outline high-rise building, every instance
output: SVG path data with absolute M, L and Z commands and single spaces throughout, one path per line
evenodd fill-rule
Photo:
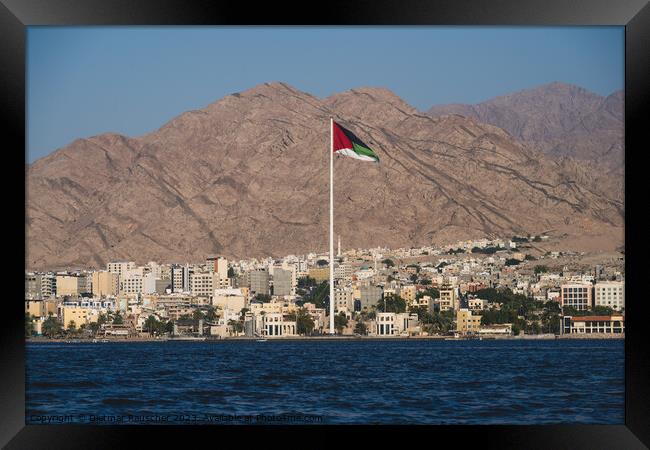
M 56 296 L 56 276 L 51 273 L 41 274 L 41 295 L 43 299 L 47 299 Z
M 360 306 L 362 310 L 368 310 L 377 305 L 378 301 L 382 299 L 383 292 L 383 288 L 379 286 L 370 285 L 368 286 L 360 286 Z
M 182 266 L 174 265 L 171 270 L 172 289 L 174 293 L 189 292 L 190 290 L 190 269 L 188 265 Z
M 587 283 L 577 283 L 573 284 L 562 284 L 560 291 L 560 305 L 563 307 L 567 306 L 575 308 L 577 310 L 588 310 L 592 308 L 592 285 Z
M 85 287 L 85 278 L 73 275 L 56 275 L 57 296 L 75 296 L 80 295 Z
M 334 292 L 334 296 L 335 312 L 344 311 L 350 311 L 350 312 L 354 310 L 354 302 L 353 293 L 352 289 L 348 288 L 336 288 Z
M 25 276 L 25 297 L 28 299 L 38 299 L 42 298 L 41 283 L 41 274 L 27 273 Z
M 121 279 L 129 272 L 136 269 L 135 262 L 109 262 L 107 265 L 107 271 L 118 274 Z
M 119 292 L 119 276 L 115 273 L 107 271 L 97 271 L 92 274 L 92 294 L 96 297 L 101 297 L 116 296 Z
M 600 306 L 609 307 L 616 311 L 620 311 L 625 307 L 624 288 L 624 283 L 619 281 L 611 281 L 607 282 L 599 282 L 594 285 L 594 306 Z
M 269 295 L 269 274 L 268 269 L 258 269 L 250 272 L 250 290 L 252 294 L 260 294 Z
M 129 294 L 139 294 L 143 292 L 144 283 L 143 282 L 143 276 L 138 273 L 127 272 L 128 273 L 124 278 L 120 275 L 120 293 Z
M 192 295 L 196 296 L 207 297 L 211 298 L 213 296 L 214 286 L 214 281 L 217 276 L 214 272 L 198 272 L 193 274 L 190 280 L 190 288 Z
M 453 310 L 457 310 L 459 306 L 458 301 L 457 290 L 454 288 L 447 287 L 440 290 L 440 297 L 439 299 L 440 311 Z
M 292 295 L 292 273 L 291 271 L 275 267 L 273 273 L 273 294 L 276 296 L 287 296 Z

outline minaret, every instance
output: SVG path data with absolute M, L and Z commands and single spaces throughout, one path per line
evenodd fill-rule
M 341 255 L 341 239 L 339 234 L 338 237 L 338 249 L 337 256 L 340 257 Z

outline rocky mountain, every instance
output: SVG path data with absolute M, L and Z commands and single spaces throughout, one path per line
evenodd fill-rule
M 433 106 L 427 113 L 433 117 L 450 114 L 458 114 L 500 127 L 521 141 L 554 157 L 570 156 L 609 169 L 617 170 L 618 174 L 622 175 L 624 160 L 624 91 L 618 91 L 604 98 L 581 87 L 555 82 L 532 89 L 525 90 L 502 96 L 475 105 L 457 104 Z
M 343 248 L 384 246 L 401 247 L 450 242 L 460 239 L 547 232 L 579 247 L 611 249 L 623 243 L 623 180 L 606 172 L 595 171 L 573 157 L 557 160 L 521 144 L 502 128 L 457 115 L 435 118 L 418 112 L 388 90 L 373 88 L 354 89 L 322 100 L 280 82 L 262 84 L 244 92 L 234 93 L 199 110 L 186 112 L 150 134 L 135 138 L 108 133 L 76 141 L 27 166 L 27 268 L 100 267 L 110 260 L 180 262 L 201 260 L 213 252 L 230 257 L 266 257 L 326 250 L 328 245 L 329 116 L 348 127 L 377 152 L 380 164 L 335 157 L 335 234 L 341 234 Z

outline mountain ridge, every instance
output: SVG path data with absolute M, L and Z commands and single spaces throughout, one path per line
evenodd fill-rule
M 36 268 L 75 265 L 100 266 L 113 259 L 177 261 L 200 260 L 209 252 L 238 257 L 296 254 L 325 250 L 328 221 L 328 122 L 331 115 L 376 150 L 382 162 L 378 165 L 337 157 L 335 163 L 335 233 L 341 234 L 345 247 L 406 246 L 448 242 L 467 237 L 499 236 L 557 228 L 559 235 L 592 236 L 596 247 L 610 248 L 622 245 L 623 203 L 621 179 L 604 174 L 592 178 L 592 168 L 572 158 L 553 160 L 529 146 L 520 145 L 505 129 L 458 116 L 434 118 L 419 112 L 385 88 L 358 88 L 320 99 L 282 83 L 264 83 L 177 116 L 152 133 L 133 138 L 111 133 L 77 140 L 27 167 L 27 267 Z

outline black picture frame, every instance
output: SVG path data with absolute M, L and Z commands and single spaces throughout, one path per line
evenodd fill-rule
M 649 302 L 641 295 L 643 242 L 643 192 L 634 188 L 641 180 L 644 128 L 648 116 L 648 90 L 644 81 L 650 67 L 650 7 L 645 0 L 612 1 L 562 0 L 497 0 L 486 2 L 465 0 L 429 2 L 425 0 L 403 1 L 322 2 L 310 5 L 282 6 L 274 2 L 259 3 L 164 0 L 0 0 L 0 101 L 6 141 L 3 177 L 5 197 L 16 210 L 4 217 L 11 231 L 4 236 L 16 247 L 16 258 L 24 260 L 25 218 L 25 82 L 26 26 L 42 25 L 255 25 L 259 24 L 298 25 L 551 25 L 625 25 L 625 193 L 626 311 L 625 370 L 626 382 L 625 405 L 625 425 L 479 426 L 432 426 L 403 429 L 399 427 L 343 427 L 338 429 L 361 438 L 366 446 L 369 440 L 391 436 L 408 438 L 413 445 L 439 446 L 446 442 L 502 448 L 567 448 L 576 449 L 647 448 L 650 442 L 649 388 L 650 366 L 647 348 L 642 345 Z M 220 444 L 225 445 L 224 434 L 247 441 L 251 435 L 238 427 L 183 427 L 148 426 L 126 427 L 73 425 L 25 426 L 24 315 L 19 282 L 25 271 L 11 254 L 6 259 L 5 273 L 17 275 L 12 279 L 17 291 L 3 298 L 5 321 L 0 329 L 3 336 L 0 390 L 0 444 L 9 448 L 112 448 L 134 444 L 136 438 L 145 438 L 148 447 L 180 440 L 183 445 L 198 445 L 200 438 L 214 439 L 217 432 Z M 305 445 L 341 444 L 341 438 L 319 427 L 300 427 L 300 431 L 310 433 L 302 438 Z M 294 435 L 283 427 L 257 427 L 255 431 L 277 434 L 284 439 Z M 581 364 L 589 364 L 589 355 L 584 355 Z

